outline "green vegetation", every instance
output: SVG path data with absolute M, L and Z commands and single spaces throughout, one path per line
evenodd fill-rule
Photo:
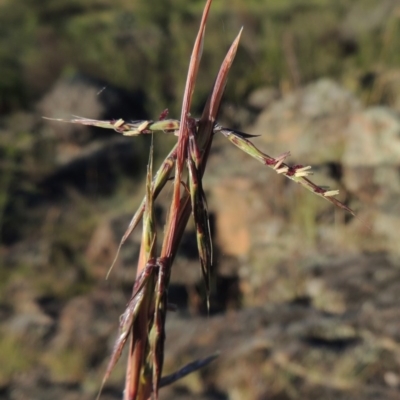
M 146 108 L 153 118 L 154 111 L 164 109 L 166 104 L 175 115 L 179 109 L 191 43 L 191 37 L 201 12 L 202 2 L 142 0 L 85 0 L 48 2 L 29 0 L 3 0 L 0 5 L 0 108 L 7 110 L 29 105 L 31 101 L 42 95 L 60 75 L 66 76 L 80 72 L 130 90 L 141 90 L 145 95 Z M 220 0 L 215 2 L 213 14 L 210 18 L 199 82 L 209 82 L 234 33 L 243 25 L 244 36 L 237 62 L 233 70 L 235 84 L 227 87 L 227 99 L 234 101 L 241 99 L 252 89 L 264 85 L 272 85 L 285 90 L 325 75 L 340 80 L 355 90 L 365 89 L 367 73 L 384 73 L 400 63 L 400 43 L 397 39 L 400 28 L 399 18 L 392 3 L 375 0 L 306 0 L 232 1 Z M 194 101 L 194 109 L 199 110 L 206 97 L 207 85 L 198 85 Z M 384 101 L 381 95 L 373 101 Z
M 24 340 L 11 335 L 0 333 L 0 363 L 1 367 L 0 372 L 0 385 L 4 385 L 16 373 L 22 373 L 32 368 L 38 357 L 34 348 Z

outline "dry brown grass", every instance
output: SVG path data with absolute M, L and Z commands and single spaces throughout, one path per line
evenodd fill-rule
M 168 303 L 168 288 L 171 270 L 183 232 L 192 214 L 196 229 L 199 258 L 208 298 L 209 290 L 210 269 L 212 262 L 212 247 L 206 199 L 202 184 L 202 181 L 214 135 L 220 133 L 236 146 L 276 172 L 300 184 L 317 195 L 355 215 L 348 207 L 334 198 L 337 192 L 316 185 L 308 179 L 311 167 L 300 165 L 290 166 L 284 162 L 289 155 L 289 151 L 275 158 L 260 151 L 249 139 L 252 135 L 219 126 L 216 120 L 228 74 L 238 47 L 241 31 L 233 42 L 222 64 L 200 119 L 191 118 L 190 112 L 193 92 L 200 61 L 207 18 L 212 0 L 207 0 L 190 61 L 180 120 L 167 119 L 167 110 L 161 114 L 159 121 L 135 121 L 130 123 L 123 120 L 101 121 L 79 118 L 74 119 L 68 122 L 113 129 L 124 135 L 133 136 L 144 134 L 152 134 L 157 131 L 176 135 L 179 139 L 153 178 L 152 147 L 149 161 L 147 175 L 146 194 L 138 210 L 132 219 L 120 243 L 120 249 L 142 218 L 143 228 L 141 247 L 137 270 L 137 275 L 132 294 L 120 321 L 120 329 L 103 381 L 103 386 L 119 358 L 124 347 L 129 339 L 129 351 L 124 396 L 124 400 L 146 400 L 152 397 L 158 398 L 158 391 L 161 386 L 172 382 L 212 361 L 213 356 L 190 364 L 169 377 L 161 378 L 164 354 L 165 328 L 166 312 L 174 307 Z M 173 190 L 167 222 L 164 231 L 160 252 L 158 252 L 154 205 L 156 198 L 169 180 L 173 180 Z

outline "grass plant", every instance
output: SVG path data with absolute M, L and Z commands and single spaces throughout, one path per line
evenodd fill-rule
M 135 136 L 160 132 L 177 136 L 177 142 L 153 177 L 153 146 L 151 148 L 147 172 L 146 194 L 121 240 L 119 250 L 139 223 L 143 220 L 143 232 L 136 279 L 131 297 L 121 318 L 119 331 L 102 384 L 106 382 L 119 358 L 124 347 L 129 341 L 129 348 L 124 395 L 124 400 L 145 400 L 158 397 L 159 388 L 211 362 L 215 356 L 193 362 L 171 376 L 162 377 L 165 333 L 165 322 L 167 311 L 174 308 L 168 301 L 168 288 L 171 270 L 184 231 L 191 215 L 195 223 L 200 264 L 208 299 L 210 288 L 209 284 L 212 261 L 212 245 L 205 192 L 202 183 L 214 135 L 221 134 L 237 147 L 276 172 L 298 183 L 315 194 L 354 215 L 353 211 L 334 197 L 338 192 L 314 184 L 308 177 L 311 173 L 311 166 L 296 165 L 292 166 L 285 163 L 289 151 L 275 158 L 259 150 L 251 141 L 252 135 L 220 126 L 216 121 L 228 75 L 238 47 L 242 31 L 238 33 L 223 61 L 200 118 L 193 118 L 190 113 L 192 98 L 202 52 L 206 23 L 212 0 L 207 0 L 191 57 L 184 94 L 180 120 L 167 119 L 167 110 L 162 113 L 158 121 L 145 120 L 128 122 L 121 119 L 101 121 L 77 117 L 69 121 L 61 121 L 112 129 L 126 136 Z M 173 180 L 173 190 L 168 217 L 160 247 L 155 226 L 154 202 L 169 180 Z

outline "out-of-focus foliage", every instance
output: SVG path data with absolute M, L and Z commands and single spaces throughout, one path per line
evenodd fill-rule
M 128 89 L 144 89 L 146 94 L 146 107 L 152 114 L 168 105 L 173 113 L 178 113 L 190 49 L 204 1 L 166 0 L 60 0 L 56 1 L 22 0 L 1 0 L 0 5 L 0 109 L 7 110 L 29 105 L 30 101 L 42 95 L 60 75 L 68 76 L 78 71 Z M 400 64 L 399 18 L 400 12 L 395 0 L 365 0 L 216 0 L 208 27 L 202 67 L 195 100 L 195 108 L 199 108 L 204 101 L 219 63 L 230 42 L 240 27 L 244 25 L 244 33 L 239 56 L 233 71 L 235 84 L 227 87 L 227 97 L 234 101 L 242 98 L 252 89 L 261 85 L 273 85 L 286 89 L 328 75 L 342 81 L 356 90 L 368 81 L 368 74 L 395 67 Z

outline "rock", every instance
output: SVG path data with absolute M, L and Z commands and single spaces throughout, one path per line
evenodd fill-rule
M 239 269 L 240 285 L 245 301 L 256 298 L 260 301 L 287 301 L 299 295 L 299 285 L 293 284 L 293 276 L 289 271 L 296 268 L 287 258 L 293 255 L 295 265 L 303 257 L 314 257 L 323 248 L 338 248 L 336 241 L 340 235 L 337 229 L 328 220 L 326 226 L 319 216 L 334 212 L 331 205 L 278 175 L 236 148 L 222 138 L 216 137 L 215 144 L 205 176 L 204 188 L 209 188 L 209 202 L 211 210 L 215 213 L 216 239 L 222 259 L 225 255 L 239 257 L 242 265 Z M 319 172 L 324 172 L 324 177 L 311 178 L 318 183 L 336 188 L 340 185 L 340 163 L 346 140 L 345 131 L 354 112 L 358 112 L 362 106 L 354 96 L 330 80 L 323 79 L 284 97 L 262 112 L 254 126 L 244 132 L 263 135 L 250 141 L 272 157 L 291 149 L 293 157 L 287 161 L 319 165 Z M 319 307 L 338 311 L 342 309 L 339 299 L 331 302 L 332 297 L 327 296 L 325 300 L 320 300 Z M 337 164 L 337 172 L 333 171 L 330 163 Z M 300 271 L 297 280 L 304 282 Z M 285 279 L 286 274 L 291 275 L 291 279 Z
M 99 189 L 104 193 L 113 190 L 117 174 L 124 173 L 132 175 L 141 171 L 138 165 L 141 159 L 144 142 L 143 138 L 132 139 L 124 137 L 112 130 L 101 129 L 88 127 L 82 125 L 43 120 L 41 133 L 42 139 L 40 147 L 47 150 L 46 161 L 50 170 L 40 181 L 42 190 L 59 193 L 61 186 L 70 185 L 86 192 Z M 144 118 L 143 100 L 140 94 L 129 92 L 83 76 L 77 76 L 71 79 L 60 79 L 53 88 L 37 105 L 38 112 L 45 117 L 54 118 L 60 118 L 68 120 L 77 115 L 92 119 L 107 120 L 119 118 L 132 120 L 136 117 Z
M 264 110 L 269 106 L 275 101 L 279 98 L 279 93 L 276 88 L 266 87 L 262 87 L 251 92 L 248 98 L 247 102 L 250 107 L 258 111 Z
M 399 269 L 392 256 L 396 254 L 400 187 L 398 177 L 397 116 L 386 109 L 361 110 L 360 104 L 350 93 L 328 80 L 321 80 L 281 99 L 264 111 L 250 133 L 263 133 L 263 137 L 251 140 L 273 156 L 290 149 L 296 162 L 316 164 L 326 175 L 326 181 L 349 189 L 350 201 L 358 197 L 371 216 L 372 229 L 360 227 L 358 218 L 347 222 L 340 212 L 335 216 L 332 205 L 272 171 L 231 145 L 225 138 L 217 135 L 204 181 L 215 239 L 216 278 L 213 283 L 220 295 L 220 299 L 211 298 L 211 316 L 199 318 L 202 284 L 193 225 L 185 235 L 172 270 L 169 300 L 178 305 L 178 313 L 168 313 L 165 375 L 189 362 L 221 350 L 223 356 L 206 370 L 196 373 L 161 392 L 161 399 L 254 399 L 274 398 L 397 399 L 398 387 L 395 374 L 399 369 Z M 98 388 L 118 331 L 118 320 L 131 293 L 140 238 L 140 229 L 133 234 L 108 282 L 102 281 L 132 215 L 118 198 L 111 214 L 100 215 L 97 209 L 91 214 L 91 205 L 76 213 L 85 198 L 70 196 L 58 207 L 74 227 L 82 216 L 95 219 L 96 226 L 90 240 L 80 238 L 73 246 L 55 230 L 43 231 L 43 238 L 63 249 L 63 265 L 49 265 L 53 259 L 48 247 L 38 248 L 37 239 L 28 246 L 19 246 L 5 257 L 9 270 L 21 260 L 30 267 L 31 274 L 24 284 L 6 283 L 5 295 L 16 307 L 2 314 L 4 330 L 8 328 L 16 335 L 38 328 L 43 348 L 35 356 L 39 367 L 26 372 L 36 376 L 29 384 L 9 373 L 4 381 L 11 400 L 48 397 L 85 398 Z M 105 398 L 120 398 L 125 362 L 123 358 L 106 387 Z M 28 289 L 34 284 L 39 289 L 50 272 L 54 274 L 51 290 L 43 292 Z M 83 158 L 94 160 L 85 153 L 94 142 L 89 138 L 87 143 L 74 141 Z M 167 213 L 167 196 L 157 201 L 158 212 Z M 46 312 L 46 295 L 56 303 Z M 69 255 L 74 251 L 84 252 L 84 258 Z M 79 294 L 65 291 L 70 284 Z M 54 324 L 47 326 L 43 315 Z M 76 175 L 82 175 L 82 170 L 76 166 Z M 360 248 L 370 252 L 360 256 Z M 334 175 L 330 164 L 336 164 Z M 197 315 L 190 319 L 191 310 Z
M 291 150 L 291 161 L 297 163 L 318 164 L 339 161 L 342 155 L 345 139 L 344 131 L 352 114 L 361 108 L 360 102 L 349 92 L 331 80 L 322 79 L 286 96 L 261 113 L 253 126 L 245 131 L 249 133 L 262 136 L 255 141 L 266 149 L 267 154 L 275 156 Z
M 392 399 L 396 398 L 384 379 L 386 369 L 374 370 L 367 368 L 362 378 L 357 372 L 360 364 L 371 367 L 380 362 L 379 357 L 386 354 L 378 332 L 372 328 L 366 331 L 357 326 L 357 314 L 329 316 L 324 312 L 317 311 L 311 307 L 291 304 L 276 304 L 255 308 L 249 308 L 210 318 L 208 322 L 200 318 L 193 318 L 189 321 L 178 316 L 170 316 L 167 325 L 167 352 L 165 358 L 165 372 L 169 373 L 178 369 L 188 362 L 211 355 L 217 350 L 221 353 L 220 357 L 200 373 L 194 373 L 195 377 L 184 379 L 168 389 L 162 399 L 173 399 L 182 391 L 191 394 L 209 393 L 210 400 L 214 391 L 230 399 L 257 398 L 290 398 L 285 378 L 289 374 L 296 382 L 296 392 L 306 398 L 363 399 L 367 398 Z M 388 355 L 387 361 L 393 371 L 398 362 L 394 354 Z M 200 385 L 202 392 L 197 392 Z
M 214 188 L 213 193 L 213 201 L 216 207 L 215 210 L 218 216 L 216 223 L 216 228 L 218 244 L 221 251 L 225 254 L 232 255 L 238 257 L 248 254 L 250 247 L 250 230 L 248 229 L 251 216 L 251 210 L 248 205 L 250 199 L 244 194 L 249 194 L 251 188 L 251 184 L 248 180 L 232 177 L 229 181 L 225 180 L 224 184 Z M 236 196 L 235 201 L 232 201 L 232 192 L 240 193 L 242 196 Z
M 109 347 L 107 340 L 116 331 L 118 324 L 118 307 L 122 313 L 125 300 L 121 295 L 110 299 L 110 292 L 102 288 L 89 295 L 76 297 L 67 303 L 61 312 L 58 322 L 56 332 L 41 359 L 41 364 L 46 367 L 48 372 L 47 379 L 54 384 L 71 385 L 83 384 L 88 368 L 98 367 L 111 350 L 112 342 Z
M 120 118 L 127 119 L 135 119 L 135 114 L 137 117 L 145 115 L 141 95 L 137 93 L 131 93 L 101 81 L 82 75 L 77 75 L 71 78 L 61 78 L 37 105 L 38 112 L 43 116 L 51 118 L 63 118 L 68 120 L 74 115 L 83 116 L 90 119 L 116 119 Z M 59 141 L 67 141 L 78 145 L 83 145 L 89 141 L 92 137 L 89 130 L 85 127 L 74 124 L 63 124 L 55 122 L 46 121 L 46 136 L 55 138 Z M 110 131 L 101 131 L 97 135 L 110 136 Z
M 382 251 L 388 250 L 394 254 L 400 255 L 400 251 L 397 244 L 397 233 L 400 228 L 399 207 L 398 198 L 400 194 L 400 180 L 398 176 L 398 170 L 400 163 L 400 120 L 397 114 L 386 108 L 380 107 L 372 107 L 353 116 L 346 132 L 347 138 L 342 161 L 343 165 L 343 181 L 349 191 L 357 196 L 361 201 L 362 212 L 361 217 L 372 229 L 372 236 L 363 243 L 369 250 Z M 361 228 L 360 224 L 356 224 Z
M 50 332 L 54 325 L 53 319 L 41 312 L 37 312 L 35 313 L 26 313 L 24 314 L 20 313 L 13 316 L 5 325 L 5 332 L 15 338 L 24 339 L 29 342 L 33 346 L 38 345 L 46 336 Z
M 79 78 L 74 80 L 62 79 L 55 84 L 50 92 L 38 103 L 37 108 L 39 112 L 43 116 L 53 118 L 60 118 L 62 112 L 62 117 L 66 119 L 70 119 L 72 115 L 81 115 L 93 119 L 100 119 L 105 111 L 105 107 L 102 103 L 98 94 L 102 86 L 85 79 Z M 89 137 L 89 132 L 87 128 L 79 125 L 65 124 L 50 121 L 46 123 L 47 127 L 47 135 L 51 135 L 59 140 L 68 141 L 72 140 L 78 144 L 82 144 L 88 141 Z
M 396 166 L 400 165 L 400 120 L 396 114 L 389 109 L 382 107 L 373 107 L 361 112 L 354 114 L 351 118 L 346 134 L 346 141 L 342 160 L 344 167 L 369 167 Z M 352 185 L 349 181 L 347 184 Z
M 121 239 L 126 231 L 138 205 L 136 200 L 133 207 L 132 214 L 124 213 L 112 217 L 107 215 L 98 219 L 98 223 L 87 246 L 85 254 L 87 262 L 92 266 L 91 271 L 91 275 L 97 280 L 101 281 L 105 279 L 110 271 L 109 280 L 115 284 L 123 285 L 124 288 L 131 286 L 132 288 L 136 277 L 136 269 L 139 256 L 142 233 L 142 223 L 140 222 L 121 248 L 114 266 L 111 272 L 110 268 L 116 256 Z

